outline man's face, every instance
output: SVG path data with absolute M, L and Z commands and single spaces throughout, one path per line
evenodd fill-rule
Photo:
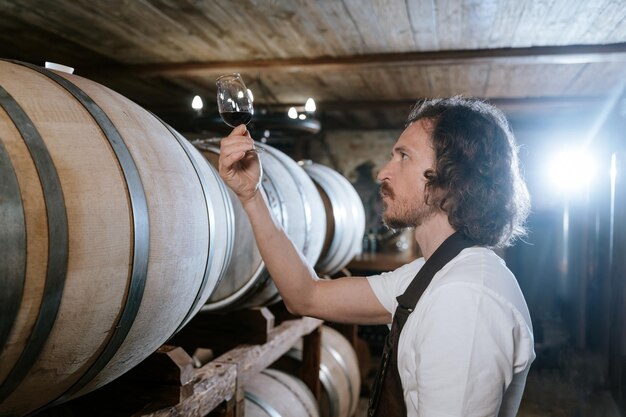
M 387 226 L 396 229 L 407 227 L 418 227 L 436 212 L 436 208 L 425 204 L 425 186 L 427 181 L 424 175 L 425 171 L 434 167 L 435 153 L 431 145 L 430 132 L 430 122 L 426 120 L 419 120 L 405 129 L 394 146 L 390 160 L 378 174 L 378 179 L 381 183 L 381 191 L 384 207 L 383 220 Z

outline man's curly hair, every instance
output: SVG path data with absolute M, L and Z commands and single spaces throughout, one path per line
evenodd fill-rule
M 429 124 L 431 138 L 436 157 L 435 167 L 426 171 L 428 204 L 437 206 L 447 213 L 450 224 L 478 244 L 492 247 L 509 246 L 517 237 L 525 235 L 524 223 L 530 208 L 528 191 L 520 171 L 517 146 L 512 132 L 503 113 L 493 106 L 477 99 L 456 96 L 451 98 L 433 99 L 416 104 L 408 117 L 407 125 L 424 118 Z

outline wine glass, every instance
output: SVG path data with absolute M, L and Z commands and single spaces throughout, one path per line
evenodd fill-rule
M 233 128 L 241 124 L 248 124 L 251 120 L 254 112 L 251 93 L 246 87 L 242 77 L 237 73 L 219 76 L 216 81 L 217 91 L 217 100 L 218 110 L 223 121 L 228 125 Z M 256 148 L 247 152 L 262 152 L 263 148 Z

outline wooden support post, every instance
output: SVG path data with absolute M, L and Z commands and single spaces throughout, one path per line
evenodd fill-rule
M 210 413 L 209 413 L 207 417 L 244 417 L 244 398 L 245 394 L 242 389 L 237 389 L 234 397 L 229 400 L 224 402 Z
M 354 324 L 331 323 L 327 323 L 328 325 L 336 330 L 344 336 L 350 343 L 355 351 L 357 348 L 358 330 L 358 326 Z
M 233 417 L 243 417 L 245 414 L 245 393 L 243 389 L 244 388 L 238 388 L 236 394 L 236 399 L 234 412 Z
M 319 375 L 321 360 L 321 327 L 317 327 L 310 333 L 303 337 L 303 351 L 302 364 L 300 370 L 300 378 L 309 388 L 318 402 L 321 395 L 321 389 Z

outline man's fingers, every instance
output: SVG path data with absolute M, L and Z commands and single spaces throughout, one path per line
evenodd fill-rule
M 249 151 L 254 150 L 254 142 L 246 128 L 245 125 L 240 125 L 233 130 L 230 135 L 222 140 L 220 144 L 219 173 L 222 178 L 240 198 L 249 198 L 257 192 L 261 175 L 262 167 L 257 154 Z
M 249 138 L 239 136 L 237 137 L 229 137 L 228 141 L 222 140 L 220 148 L 220 153 L 225 156 L 231 155 L 231 154 L 243 151 L 245 152 L 254 150 L 254 141 Z
M 246 151 L 244 150 L 237 150 L 223 155 L 220 159 L 219 165 L 228 171 L 232 170 L 233 165 L 240 161 L 244 158 Z
M 234 128 L 230 135 L 231 136 L 248 136 L 249 138 L 249 133 L 248 133 L 246 125 L 242 124 Z
M 241 124 L 233 129 L 230 134 L 229 136 L 242 136 L 246 137 L 251 138 L 250 132 L 248 130 L 246 126 L 247 125 Z
M 251 141 L 241 141 L 239 142 L 226 144 L 221 147 L 220 152 L 226 156 L 236 152 L 244 151 L 248 151 L 254 149 L 254 143 Z
M 226 149 L 243 144 L 247 144 L 249 148 L 254 146 L 254 140 L 249 136 L 239 136 L 231 135 L 221 140 L 220 147 L 222 150 Z
M 231 177 L 238 171 L 242 169 L 246 169 L 247 164 L 253 161 L 258 156 L 253 152 L 248 152 L 254 150 L 254 143 L 244 125 L 240 125 L 234 129 L 230 135 L 221 141 L 220 148 L 219 171 L 225 175 Z M 236 165 L 242 163 L 246 165 Z M 247 136 L 242 136 L 243 133 Z

